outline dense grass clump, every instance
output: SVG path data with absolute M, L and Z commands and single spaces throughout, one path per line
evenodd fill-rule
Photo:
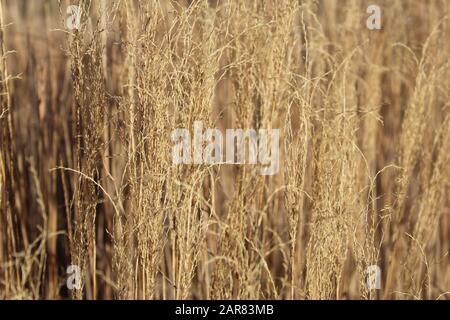
M 404 299 L 448 299 L 450 288 L 450 202 L 450 1 L 271 0 L 80 0 L 76 1 L 0 0 L 0 299 Z M 213 129 L 280 129 L 280 169 L 277 175 L 262 176 L 255 165 L 173 165 L 171 158 L 171 131 L 179 127 L 193 130 L 196 120 Z M 370 30 L 366 27 L 367 7 L 376 1 L 382 10 L 382 30 Z M 82 11 L 80 30 L 66 30 L 67 5 L 79 5 Z M 366 285 L 368 266 L 380 266 L 382 289 L 370 291 Z M 69 291 L 66 285 L 68 265 L 80 266 L 81 289 Z

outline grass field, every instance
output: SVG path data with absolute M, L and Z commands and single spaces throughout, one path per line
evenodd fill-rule
M 446 0 L 415 1 L 401 0 L 150 0 L 0 0 L 0 299 L 450 299 L 450 2 Z M 195 121 L 203 121 L 205 128 L 232 129 L 279 129 L 279 173 L 261 176 L 256 165 L 206 164 L 173 165 L 171 132 L 179 127 L 193 131 Z M 370 30 L 366 25 L 369 4 L 381 7 L 381 29 Z M 79 28 L 68 30 L 68 5 L 79 5 L 81 16 Z M 381 289 L 367 287 L 369 266 L 379 266 Z M 80 288 L 68 289 L 68 266 L 79 266 Z

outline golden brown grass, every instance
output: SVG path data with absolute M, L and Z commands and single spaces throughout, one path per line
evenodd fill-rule
M 438 0 L 423 2 L 377 0 L 382 9 L 383 30 L 366 29 L 367 8 L 373 1 L 345 0 L 269 0 L 265 1 L 229 0 L 152 1 L 142 0 L 75 0 L 83 9 L 82 30 L 67 32 L 64 22 L 67 2 L 1 0 L 0 5 L 0 141 L 0 298 L 37 299 L 354 299 L 448 299 L 450 290 L 449 235 L 450 139 L 450 2 Z M 194 121 L 203 121 L 209 128 L 280 128 L 281 163 L 278 175 L 262 177 L 252 165 L 172 165 L 170 133 L 174 128 L 193 128 Z M 69 291 L 66 287 L 66 268 L 73 263 L 82 269 L 82 290 Z M 367 290 L 365 269 L 372 264 L 382 267 L 382 290 Z

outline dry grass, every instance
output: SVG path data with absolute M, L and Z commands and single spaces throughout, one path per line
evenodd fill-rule
M 419 2 L 381 0 L 383 29 L 371 31 L 365 25 L 369 1 L 349 0 L 269 0 L 265 1 L 229 0 L 154 1 L 140 0 L 78 0 L 83 12 L 81 31 L 65 31 L 66 1 L 1 0 L 0 5 L 0 123 L 0 298 L 35 299 L 401 299 L 448 299 L 450 289 L 449 234 L 450 142 L 450 2 L 442 0 Z M 243 165 L 172 165 L 170 133 L 174 128 L 193 128 L 194 121 L 202 121 L 210 128 L 280 128 L 281 163 L 278 175 L 261 176 L 256 167 Z M 74 263 L 82 269 L 82 290 L 67 291 L 66 267 Z M 367 290 L 365 269 L 372 264 L 382 267 L 382 290 Z

